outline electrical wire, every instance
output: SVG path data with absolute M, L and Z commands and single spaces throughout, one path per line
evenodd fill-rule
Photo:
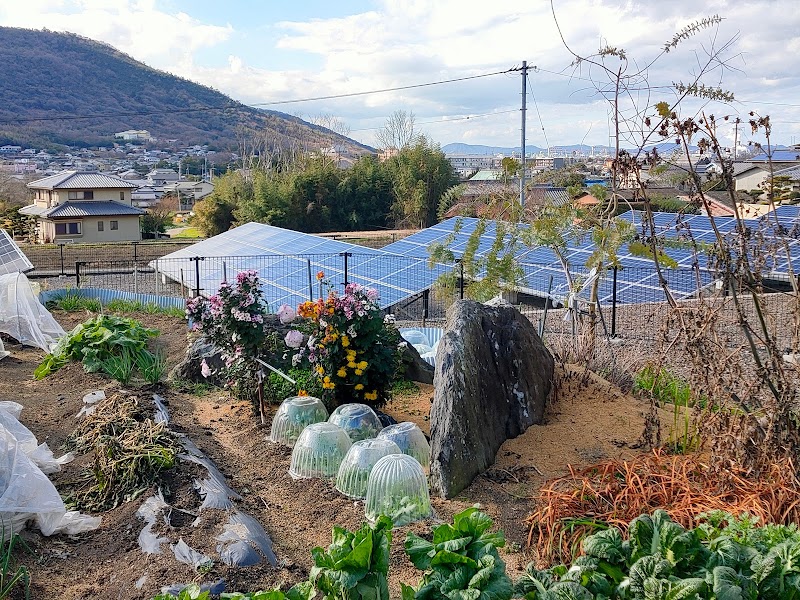
M 535 94 L 529 80 L 526 77 L 526 83 L 532 97 L 537 114 L 543 134 L 547 148 L 549 149 L 550 147 L 546 132 L 536 99 Z
M 440 85 L 471 80 L 505 74 L 520 70 L 520 67 L 513 67 L 506 70 L 431 82 L 349 93 L 266 102 L 245 105 L 237 102 L 227 104 L 223 106 L 200 107 L 157 111 L 146 111 L 111 113 L 102 113 L 86 115 L 64 115 L 43 117 L 15 118 L 0 119 L 0 123 L 22 123 L 46 121 L 56 121 L 111 118 L 137 116 L 150 116 L 164 114 L 186 113 L 210 111 L 222 111 L 234 108 L 256 107 L 283 105 L 323 100 L 353 97 Z
M 437 120 L 415 122 L 415 125 L 436 124 L 444 124 L 466 120 L 469 120 L 519 112 L 519 109 L 510 109 L 512 110 L 499 111 L 488 113 L 469 115 L 457 116 L 445 118 L 441 118 Z M 379 130 L 384 126 L 375 127 L 352 129 L 351 132 Z

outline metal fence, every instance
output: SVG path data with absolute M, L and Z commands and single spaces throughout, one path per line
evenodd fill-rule
M 382 279 L 384 301 L 387 292 L 399 298 L 387 308 L 403 322 L 443 322 L 449 305 L 465 295 L 465 283 L 459 264 L 453 267 L 437 266 L 434 274 L 422 274 L 420 260 L 398 256 L 354 255 L 349 253 L 321 255 L 275 255 L 236 257 L 190 257 L 179 259 L 160 258 L 158 250 L 165 249 L 147 244 L 128 251 L 136 256 L 128 260 L 85 260 L 65 261 L 62 269 L 59 255 L 56 269 L 49 271 L 38 267 L 34 273 L 45 290 L 76 288 L 108 289 L 123 292 L 178 298 L 214 293 L 220 282 L 233 279 L 242 270 L 255 269 L 264 283 L 273 309 L 283 303 L 293 304 L 325 295 L 328 289 L 341 290 L 346 282 L 355 281 L 369 285 L 369 281 Z M 609 336 L 655 340 L 670 311 L 662 288 L 652 282 L 657 279 L 652 268 L 626 268 L 623 276 L 613 270 L 604 273 L 598 286 L 600 325 Z M 563 306 L 569 303 L 570 294 L 558 277 L 563 272 L 558 265 L 522 265 L 524 272 L 536 274 L 523 284 L 523 290 L 506 298 L 551 333 L 568 334 L 572 326 L 564 318 Z M 685 295 L 691 282 L 705 283 L 706 294 L 717 297 L 724 303 L 724 290 L 718 289 L 711 275 L 699 276 L 696 271 L 664 269 L 663 273 L 669 288 Z M 789 313 L 781 307 L 785 294 L 772 294 L 769 299 L 775 306 L 776 331 L 786 336 L 786 346 L 791 345 L 791 327 L 781 321 L 780 315 Z M 579 311 L 588 309 L 589 291 L 585 290 L 572 298 Z M 584 267 L 571 269 L 575 283 L 585 281 L 590 274 Z M 452 273 L 448 286 L 431 285 L 440 275 Z M 316 280 L 318 269 L 326 273 L 325 286 Z
M 34 266 L 34 270 L 26 274 L 30 279 L 46 278 L 62 275 L 75 276 L 76 263 L 89 261 L 128 262 L 143 265 L 152 260 L 193 245 L 195 241 L 181 240 L 155 240 L 151 241 L 94 244 L 71 243 L 52 245 L 19 244 L 21 249 Z

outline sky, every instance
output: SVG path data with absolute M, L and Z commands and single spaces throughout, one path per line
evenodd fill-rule
M 681 115 L 692 116 L 701 111 L 731 118 L 718 131 L 725 144 L 765 141 L 762 134 L 751 135 L 749 112 L 771 116 L 773 144 L 800 143 L 800 16 L 796 0 L 670 0 L 553 0 L 497 1 L 443 0 L 181 0 L 0 0 L 0 25 L 72 32 L 105 42 L 149 65 L 212 87 L 241 102 L 284 112 L 309 120 L 338 120 L 355 140 L 374 146 L 376 132 L 396 110 L 413 113 L 417 129 L 442 145 L 455 142 L 511 147 L 520 145 L 522 76 L 515 68 L 528 63 L 526 143 L 542 147 L 581 143 L 598 145 L 611 144 L 610 80 L 604 70 L 585 61 L 575 66 L 575 55 L 587 57 L 606 46 L 625 50 L 627 74 L 642 72 L 645 78 L 630 83 L 633 90 L 622 107 L 628 116 L 632 105 L 651 108 L 658 101 L 675 101 L 673 83 L 698 81 L 733 92 L 735 101 L 725 104 L 689 99 L 680 104 Z M 663 45 L 688 24 L 713 15 L 724 17 L 721 23 L 702 29 L 666 54 Z M 481 77 L 418 88 L 322 100 L 318 97 L 373 91 L 477 76 Z M 605 61 L 614 72 L 624 63 L 612 56 Z M 736 115 L 743 119 L 736 135 L 732 123 Z

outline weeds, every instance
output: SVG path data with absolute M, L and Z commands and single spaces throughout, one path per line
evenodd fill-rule
M 144 313 L 153 315 L 160 314 L 183 319 L 185 316 L 184 308 L 170 307 L 165 308 L 160 306 L 154 302 L 143 302 L 139 300 L 113 299 L 104 306 L 108 311 L 116 313 Z
M 11 560 L 14 548 L 17 543 L 21 541 L 18 535 L 14 534 L 8 541 L 3 543 L 2 554 L 0 554 L 0 600 L 5 600 L 10 597 L 15 588 L 22 586 L 26 600 L 30 597 L 30 574 L 26 566 L 20 566 L 15 569 L 11 568 Z M 0 540 L 4 537 L 0 535 Z
M 217 389 L 213 385 L 201 382 L 195 382 L 183 379 L 177 379 L 171 382 L 171 387 L 175 390 L 179 392 L 190 394 L 194 396 L 201 397 L 205 396 Z
M 408 396 L 416 394 L 419 390 L 419 386 L 415 382 L 405 379 L 399 379 L 394 381 L 392 385 L 391 392 L 392 396 Z
M 101 312 L 102 306 L 99 300 L 84 297 L 81 293 L 76 290 L 70 290 L 68 289 L 46 303 L 47 309 L 59 309 L 68 312 L 75 312 L 84 310 L 90 312 Z
M 530 524 L 529 545 L 535 545 L 539 561 L 542 565 L 570 559 L 580 540 L 587 534 L 608 526 L 626 527 L 629 521 L 640 514 L 662 508 L 677 522 L 686 527 L 694 526 L 699 515 L 713 510 L 722 510 L 735 514 L 747 512 L 765 523 L 789 524 L 800 519 L 800 484 L 794 476 L 795 467 L 790 458 L 773 463 L 763 477 L 754 477 L 742 468 L 733 469 L 728 480 L 718 478 L 698 455 L 678 456 L 656 451 L 627 461 L 612 460 L 599 463 L 580 471 L 570 470 L 570 475 L 554 480 L 543 486 L 535 498 L 537 509 L 526 521 Z

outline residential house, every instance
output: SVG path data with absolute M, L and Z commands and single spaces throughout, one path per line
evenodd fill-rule
M 40 243 L 49 243 L 68 239 L 82 242 L 137 241 L 141 239 L 139 218 L 146 212 L 132 205 L 131 192 L 135 185 L 118 177 L 97 172 L 64 171 L 32 182 L 26 186 L 33 191 L 34 203 L 19 209 L 20 214 L 38 217 L 37 238 Z
M 156 168 L 147 173 L 147 179 L 150 185 L 157 186 L 163 186 L 177 182 L 180 180 L 179 174 L 172 169 L 162 168 Z
M 182 212 L 187 212 L 192 210 L 196 202 L 212 194 L 214 190 L 214 184 L 204 181 L 180 181 L 163 185 L 164 194 L 177 193 L 180 201 L 178 210 Z
M 118 132 L 114 134 L 115 139 L 120 139 L 128 141 L 132 140 L 141 141 L 154 141 L 149 131 L 145 130 L 125 130 L 127 131 Z

